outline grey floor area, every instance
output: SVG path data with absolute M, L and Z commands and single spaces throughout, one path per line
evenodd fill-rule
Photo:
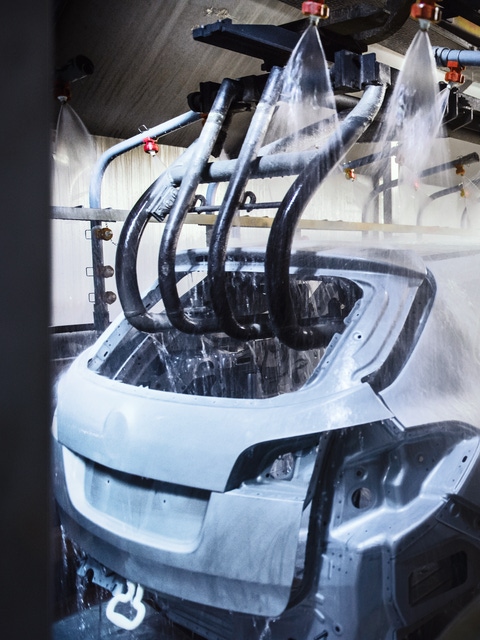
M 174 625 L 165 616 L 148 607 L 147 613 L 143 622 L 138 628 L 132 631 L 123 630 L 110 622 L 106 617 L 105 613 L 106 603 L 100 603 L 55 622 L 53 627 L 52 640 L 152 640 L 191 640 L 199 637 Z
M 50 640 L 203 640 L 198 635 L 173 623 L 162 613 L 147 604 L 145 618 L 138 628 L 131 631 L 122 629 L 113 624 L 107 617 L 105 611 L 108 603 L 112 597 L 111 593 L 77 576 L 77 569 L 79 562 L 79 549 L 62 533 L 57 521 L 52 531 L 53 568 L 54 614 Z M 115 610 L 129 617 L 131 612 L 122 610 L 122 605 Z

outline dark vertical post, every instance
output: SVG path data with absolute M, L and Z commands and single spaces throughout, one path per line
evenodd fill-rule
M 0 637 L 18 640 L 50 638 L 51 602 L 50 561 L 51 502 L 49 486 L 50 472 L 50 453 L 51 389 L 49 359 L 50 261 L 49 251 L 50 147 L 53 112 L 52 10 L 50 0 L 30 0 L 25 2 L 10 3 L 0 22 L 0 58 L 7 63 L 7 72 L 2 75 L 0 130 L 1 134 L 0 205 L 3 217 L 0 258 L 1 288 L 0 337 L 0 432 L 1 594 Z
M 105 282 L 103 274 L 104 258 L 102 240 L 96 232 L 101 223 L 97 221 L 91 221 L 91 242 L 94 292 L 94 302 L 93 307 L 94 327 L 96 332 L 100 334 L 109 326 L 109 315 L 108 306 L 105 300 Z

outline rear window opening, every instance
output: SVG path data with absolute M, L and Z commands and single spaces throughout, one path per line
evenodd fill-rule
M 299 390 L 311 377 L 325 353 L 325 348 L 316 348 L 302 351 L 289 348 L 274 337 L 247 341 L 241 341 L 220 333 L 197 335 L 183 333 L 173 328 L 154 334 L 144 334 L 132 328 L 98 368 L 98 373 L 127 384 L 180 394 L 247 399 L 267 398 Z M 317 276 L 313 279 L 291 278 L 290 289 L 300 326 L 342 321 L 341 326 L 345 327 L 344 321 L 362 295 L 360 287 L 349 279 L 331 276 Z M 236 271 L 228 274 L 227 296 L 236 318 L 243 323 L 261 323 L 268 313 L 263 272 Z M 213 315 L 207 278 L 190 278 L 191 285 L 181 299 L 186 316 L 193 319 Z

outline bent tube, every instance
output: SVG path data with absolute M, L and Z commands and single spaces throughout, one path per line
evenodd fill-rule
M 106 151 L 98 160 L 93 170 L 89 188 L 89 207 L 94 208 L 101 208 L 101 185 L 104 174 L 108 165 L 115 157 L 140 145 L 147 135 L 155 137 L 161 136 L 183 127 L 200 119 L 201 115 L 191 111 L 117 144 Z M 95 328 L 100 334 L 108 325 L 109 321 L 107 304 L 104 300 L 105 288 L 104 280 L 98 268 L 103 265 L 103 249 L 102 244 L 92 232 L 92 260 L 94 268 L 94 282 L 95 298 L 93 314 Z M 88 69 L 89 60 L 81 56 L 75 59 L 77 66 L 80 62 L 84 69 Z M 96 225 L 92 223 L 91 228 Z
M 104 174 L 108 166 L 116 157 L 141 145 L 146 137 L 156 138 L 167 134 L 184 127 L 201 119 L 201 114 L 191 111 L 189 111 L 166 122 L 144 131 L 113 146 L 103 153 L 98 160 L 93 170 L 89 190 L 89 206 L 92 208 L 101 208 L 101 185 Z
M 177 197 L 168 217 L 160 245 L 158 264 L 159 285 L 166 312 L 171 323 L 179 330 L 189 333 L 217 330 L 217 318 L 207 319 L 201 329 L 196 324 L 185 317 L 177 289 L 177 283 L 175 271 L 176 250 L 183 223 L 194 196 L 203 171 L 223 127 L 230 108 L 238 93 L 239 84 L 232 79 L 225 79 L 221 85 L 197 142 L 196 149 L 187 168 L 179 189 Z
M 125 316 L 131 325 L 141 331 L 155 333 L 171 327 L 170 321 L 163 315 L 150 313 L 145 306 L 137 282 L 136 263 L 140 243 L 147 224 L 152 217 L 156 217 L 155 211 L 161 210 L 161 218 L 165 217 L 171 208 L 178 186 L 182 181 L 195 149 L 195 141 L 186 152 L 163 174 L 149 187 L 133 207 L 122 227 L 117 248 L 115 270 L 118 296 Z M 279 173 L 283 175 L 285 171 L 292 172 L 291 166 L 298 173 L 319 151 L 292 154 L 284 154 L 254 160 L 250 170 L 254 171 L 257 167 L 257 175 L 265 176 Z M 214 162 L 208 166 L 208 171 L 221 181 L 226 181 L 232 177 L 238 160 Z M 206 200 L 211 201 L 218 182 L 210 182 Z M 122 152 L 123 144 L 113 147 L 107 152 L 106 156 L 112 151 L 112 159 Z M 207 210 L 207 207 L 200 207 L 200 211 Z M 273 203 L 275 209 L 280 203 Z
M 261 99 L 257 106 L 237 160 L 236 170 L 229 183 L 213 229 L 208 261 L 208 273 L 212 303 L 216 315 L 223 331 L 232 337 L 240 339 L 246 339 L 270 336 L 271 331 L 258 325 L 247 326 L 239 324 L 235 318 L 227 296 L 227 281 L 225 269 L 225 263 L 228 240 L 231 226 L 240 203 L 251 171 L 251 162 L 256 156 L 265 136 L 280 94 L 282 78 L 282 69 L 275 67 L 271 71 Z
M 289 347 L 296 349 L 307 349 L 324 346 L 338 329 L 338 323 L 332 323 L 327 326 L 318 325 L 310 327 L 303 327 L 299 325 L 290 291 L 289 269 L 292 244 L 296 225 L 308 203 L 318 188 L 344 155 L 355 143 L 375 118 L 384 100 L 386 89 L 384 85 L 370 85 L 366 89 L 361 100 L 340 126 L 338 132 L 329 137 L 324 147 L 315 158 L 297 178 L 285 196 L 273 222 L 267 245 L 265 267 L 265 278 L 270 321 L 277 338 Z
M 141 331 L 154 333 L 171 327 L 170 323 L 164 315 L 150 313 L 146 308 L 139 290 L 136 269 L 138 250 L 143 233 L 150 218 L 160 209 L 163 217 L 167 214 L 173 205 L 178 189 L 174 183 L 168 169 L 148 188 L 135 205 L 122 226 L 116 253 L 116 265 L 115 270 L 118 295 L 125 316 L 131 325 Z M 195 141 L 175 163 L 174 166 L 188 164 L 195 149 Z

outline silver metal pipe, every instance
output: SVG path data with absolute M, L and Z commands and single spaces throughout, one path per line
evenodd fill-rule
M 193 111 L 189 111 L 168 121 L 146 130 L 113 146 L 102 154 L 98 160 L 93 170 L 90 182 L 89 195 L 89 206 L 92 208 L 101 208 L 101 185 L 104 173 L 110 162 L 120 155 L 141 145 L 146 137 L 156 138 L 165 135 L 195 122 L 201 119 L 201 114 L 197 113 Z
M 259 157 L 252 161 L 250 179 L 257 179 L 297 175 L 308 166 L 318 153 L 318 149 L 306 151 L 274 154 Z M 224 161 L 217 161 L 207 164 L 202 174 L 201 182 L 206 184 L 229 181 L 236 170 L 237 159 Z M 386 155 L 382 152 L 377 154 L 373 154 L 345 163 L 344 168 L 354 168 L 375 162 Z M 183 178 L 184 171 L 179 167 L 171 171 L 172 181 L 176 184 L 180 184 Z
M 91 208 L 101 208 L 101 190 L 102 180 L 107 167 L 114 158 L 142 144 L 146 137 L 158 137 L 174 131 L 200 119 L 200 114 L 191 111 L 121 142 L 113 146 L 101 155 L 95 166 L 92 173 L 89 190 L 89 204 Z M 94 322 L 97 332 L 101 333 L 109 324 L 109 314 L 107 304 L 105 300 L 105 287 L 102 272 L 104 256 L 102 242 L 96 235 L 94 231 L 95 223 L 91 223 L 92 230 L 91 243 L 94 290 L 95 301 L 94 306 Z

